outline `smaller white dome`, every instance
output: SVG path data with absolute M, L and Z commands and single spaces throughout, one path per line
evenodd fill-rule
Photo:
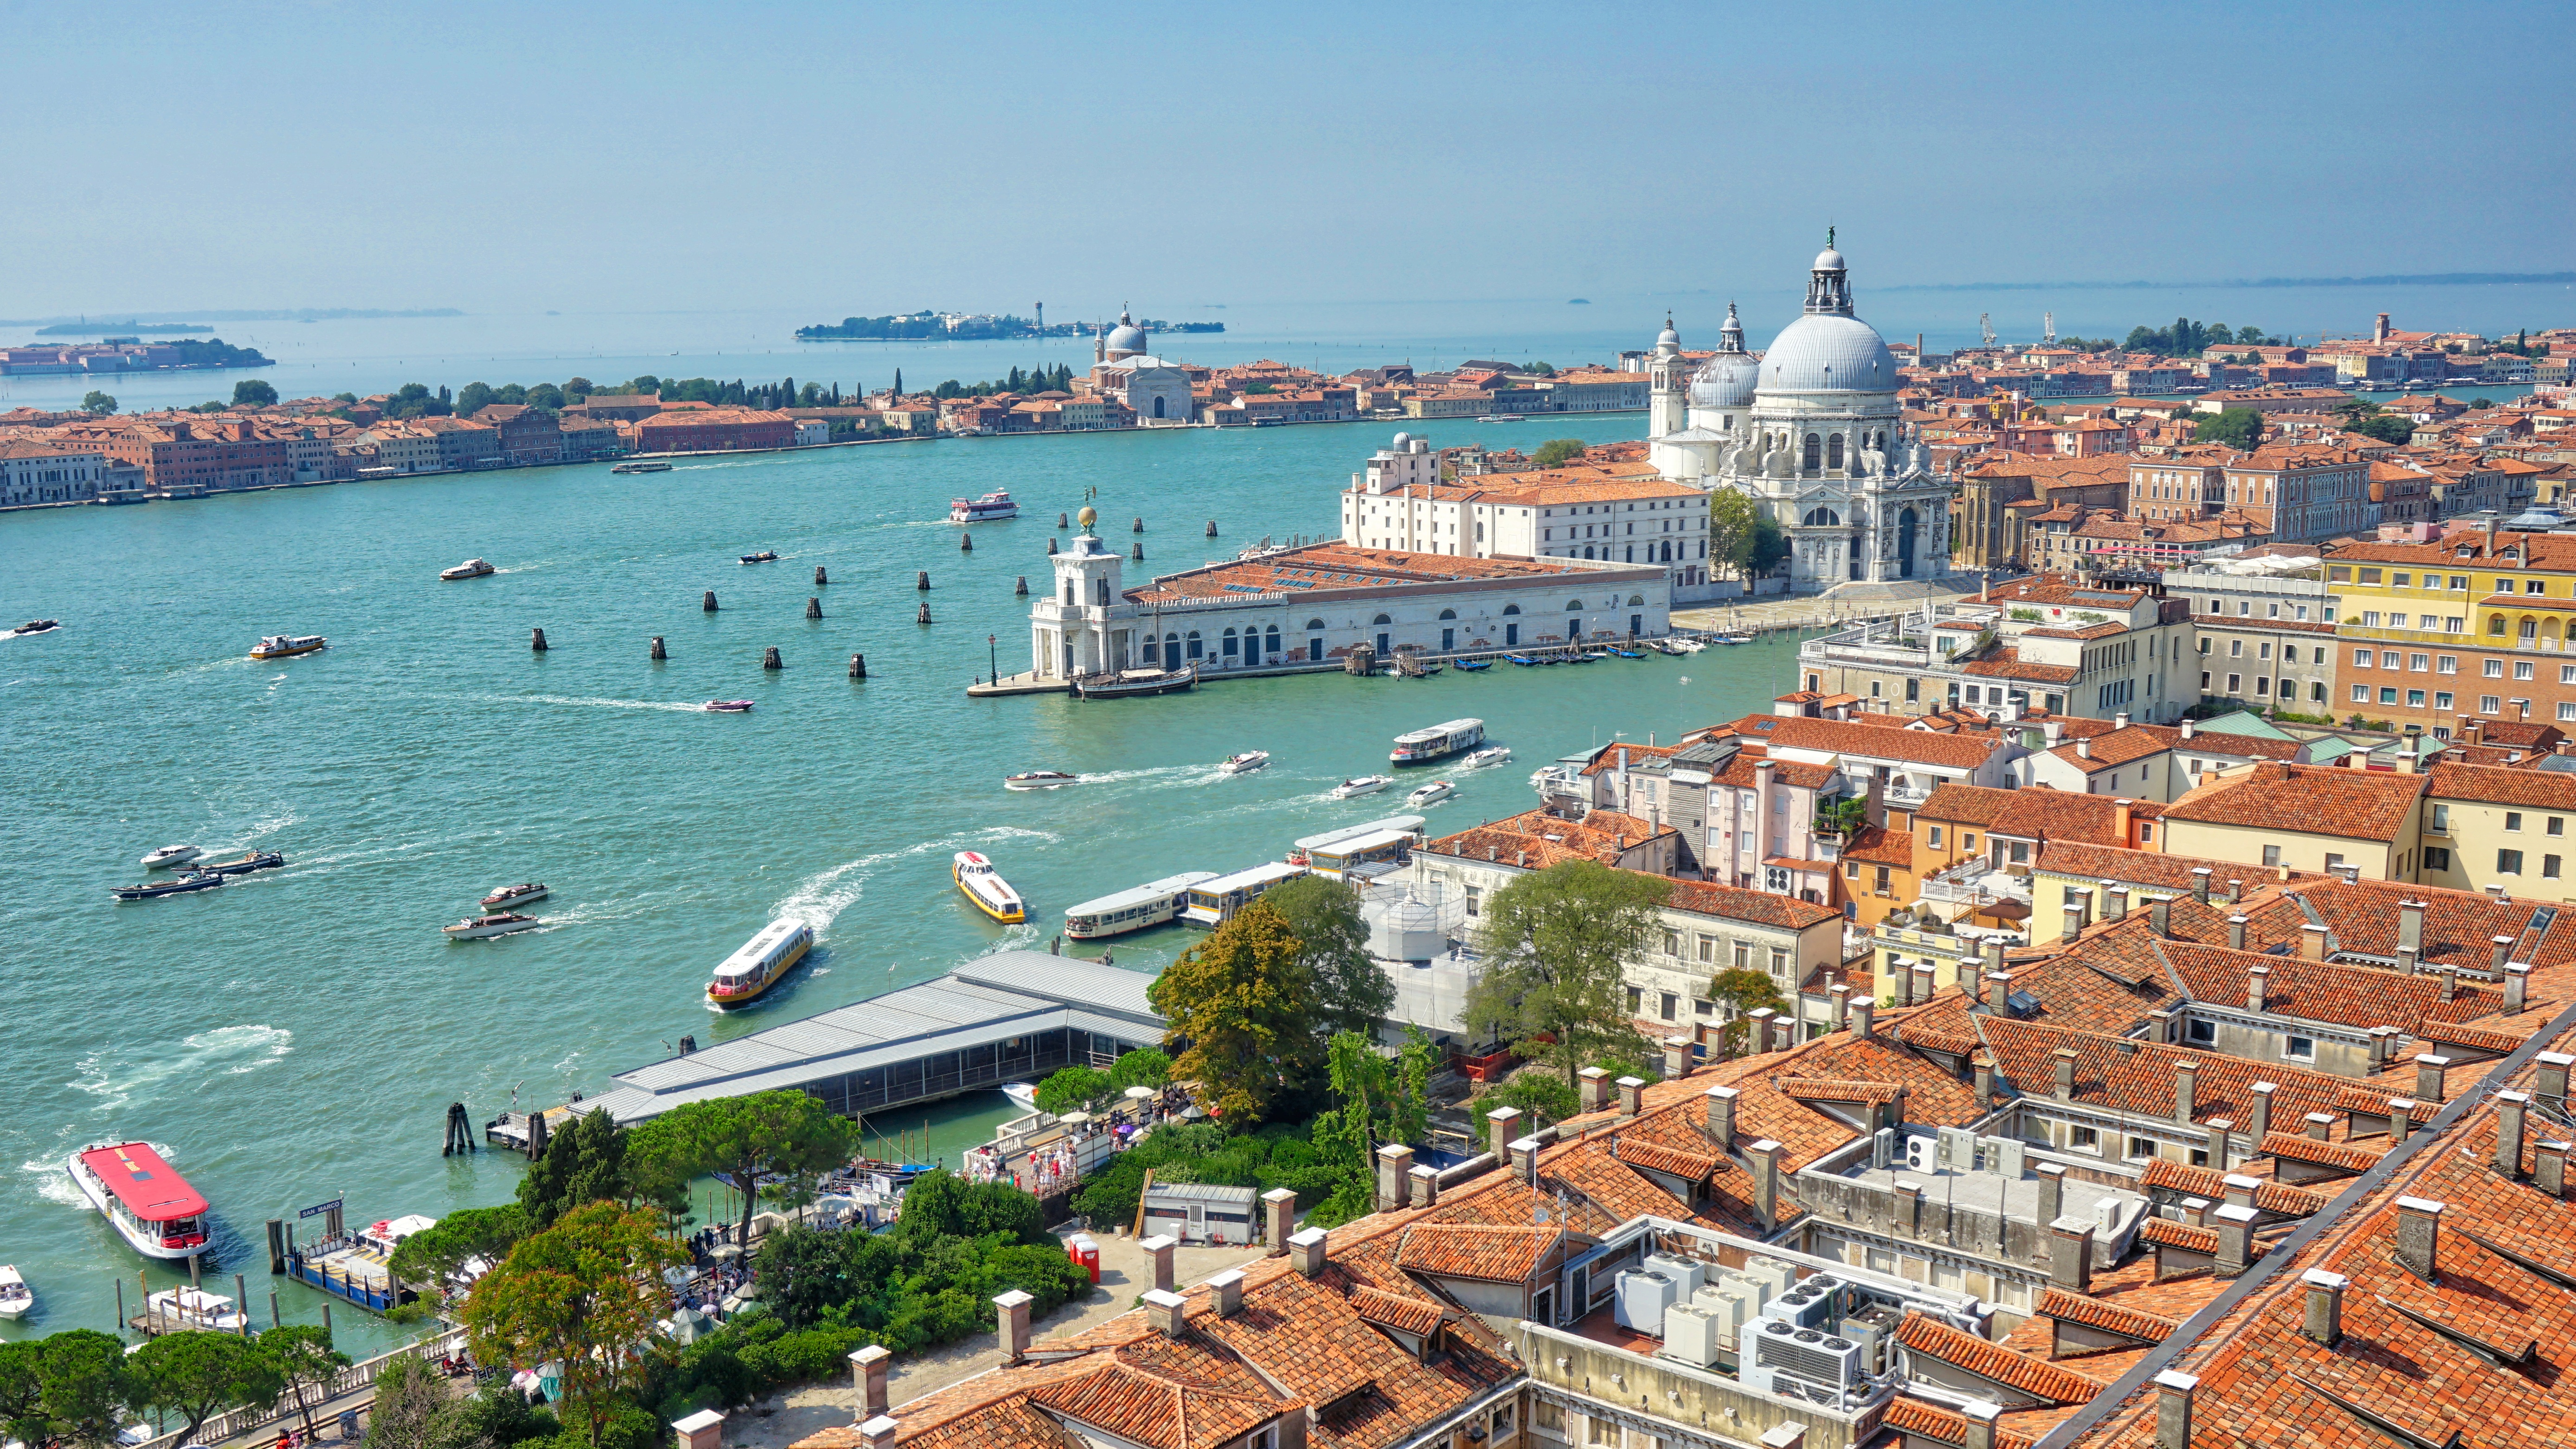
M 1665 327 L 1657 336 L 1656 345 L 1660 348 L 1679 348 L 1680 339 L 1669 315 Z
M 1392 446 L 1394 451 L 1401 452 L 1407 448 L 1410 442 L 1410 435 L 1404 432 L 1400 432 L 1394 435 Z
M 1845 262 L 1840 252 L 1831 246 L 1818 254 L 1810 270 L 1819 271 L 1847 271 Z
M 1689 405 L 1694 408 L 1732 409 L 1750 406 L 1760 379 L 1760 364 L 1751 354 L 1743 352 L 1720 352 L 1699 368 L 1692 377 L 1689 390 Z

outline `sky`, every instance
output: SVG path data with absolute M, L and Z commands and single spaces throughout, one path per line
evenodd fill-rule
M 816 320 L 932 307 L 1088 316 L 1131 296 L 1156 316 L 1217 302 L 1525 299 L 1724 288 L 1733 275 L 1801 270 L 1831 223 L 1867 285 L 2567 270 L 2576 163 L 2549 135 L 2576 5 L 1773 6 L 1530 4 L 713 5 L 117 4 L 0 0 L 0 91 L 13 96 L 0 163 L 0 317 L 227 308 L 462 308 L 468 311 L 810 309 Z

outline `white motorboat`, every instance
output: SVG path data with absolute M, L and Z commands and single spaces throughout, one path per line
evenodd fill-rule
M 1017 517 L 1018 508 L 1006 489 L 996 489 L 977 499 L 960 498 L 952 500 L 950 522 L 959 524 Z
M 539 918 L 519 913 L 505 911 L 472 917 L 441 929 L 454 940 L 491 938 L 533 928 L 541 924 Z
M 1041 770 L 1012 775 L 1005 778 L 1004 785 L 1007 790 L 1026 791 L 1053 789 L 1078 782 L 1078 776 L 1065 772 L 1049 770 Z
M 1345 780 L 1328 792 L 1331 799 L 1344 800 L 1385 790 L 1393 783 L 1392 778 L 1385 775 L 1371 775 Z
M 263 637 L 251 650 L 248 657 L 254 660 L 265 660 L 292 657 L 319 651 L 327 647 L 327 638 L 323 636 L 299 636 L 277 635 Z
M 33 1306 L 32 1292 L 17 1269 L 11 1265 L 0 1265 L 0 1319 L 13 1320 L 23 1316 Z
M 504 911 L 523 903 L 544 898 L 549 894 L 549 888 L 544 883 L 524 883 L 499 888 L 482 897 L 479 904 L 485 912 Z
M 193 1287 L 183 1286 L 152 1293 L 146 1298 L 145 1315 L 155 1333 L 196 1330 L 241 1334 L 246 1326 L 243 1315 L 232 1298 Z
M 1025 906 L 1021 897 L 998 873 L 989 859 L 977 852 L 960 850 L 952 857 L 952 877 L 957 887 L 976 907 L 994 920 L 1006 924 L 1019 924 L 1026 920 Z
M 198 859 L 203 853 L 200 848 L 186 844 L 175 844 L 162 847 L 140 858 L 140 864 L 147 869 L 161 869 Z
M 1508 763 L 1513 755 L 1508 747 L 1492 746 L 1471 752 L 1461 763 L 1461 769 L 1481 769 Z
M 701 708 L 706 712 L 719 712 L 742 713 L 748 712 L 755 706 L 752 700 L 709 700 Z
M 1264 768 L 1271 761 L 1267 751 L 1253 750 L 1229 756 L 1219 767 L 1223 774 L 1245 774 Z
M 1003 1085 L 999 1090 L 1014 1106 L 1025 1112 L 1036 1110 L 1036 1088 L 1031 1084 L 1014 1082 Z
M 1456 794 L 1455 785 L 1446 781 L 1434 781 L 1414 789 L 1408 797 L 1408 806 L 1418 808 L 1446 801 Z
M 1706 642 L 1695 639 L 1677 637 L 1666 641 L 1669 649 L 1682 654 L 1695 654 L 1707 648 Z
M 482 558 L 471 558 L 456 566 L 441 571 L 439 578 L 443 581 L 455 581 L 491 575 L 496 572 L 495 566 Z

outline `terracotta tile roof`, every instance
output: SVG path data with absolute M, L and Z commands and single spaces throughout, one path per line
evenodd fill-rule
M 1895 1100 L 1899 1093 L 1898 1085 L 1888 1082 L 1825 1079 L 1805 1077 L 1780 1077 L 1777 1082 L 1778 1091 L 1798 1101 L 1883 1104 Z
M 2293 830 L 2378 841 L 2394 840 L 2412 817 L 2429 777 L 2321 766 L 2262 763 L 2243 773 L 2198 787 L 2167 807 L 2167 820 Z
M 2298 1121 L 2309 1111 L 2331 1111 L 2339 1093 L 2350 1089 L 2349 1080 L 2323 1073 L 2157 1043 L 1989 1015 L 1971 1017 L 1987 1050 L 1995 1056 L 2000 1076 L 2025 1096 L 2043 1098 L 2054 1095 L 2056 1051 L 2062 1048 L 2075 1052 L 2074 1102 L 2175 1122 L 2176 1067 L 2185 1061 L 2196 1064 L 2193 1122 L 2224 1117 L 2240 1124 L 2250 1122 L 2255 1096 L 2249 1090 L 2256 1081 L 2273 1082 L 2272 1121 Z
M 2576 811 L 2576 774 L 2553 771 L 2445 763 L 2435 765 L 2430 773 L 2429 797 L 2540 809 Z
M 2176 1247 L 2213 1255 L 2219 1250 L 2220 1242 L 2216 1229 L 2188 1224 L 2160 1217 L 2149 1217 L 2141 1220 L 2138 1237 L 2143 1241 L 2152 1245 Z
M 2215 1203 L 2225 1199 L 2224 1173 L 2158 1158 L 2144 1167 L 2140 1181 L 2143 1186 L 2170 1190 L 2186 1196 L 2196 1196 Z M 2288 1217 L 2305 1217 L 2323 1210 L 2330 1200 L 2327 1195 L 2266 1179 L 2255 1191 L 2254 1204 L 2265 1212 Z
M 1617 1159 L 1608 1141 L 1578 1143 L 1541 1156 L 1540 1171 L 1542 1186 L 1565 1188 L 1599 1211 L 1603 1220 L 1587 1230 L 1599 1231 L 1639 1216 L 1653 1214 L 1687 1221 L 1701 1215 Z M 1749 1201 L 1739 1221 L 1750 1223 Z
M 2385 1122 L 2392 1111 L 2391 1100 L 2404 1100 L 2411 1103 L 2408 1114 L 2411 1122 L 2418 1124 L 2429 1122 L 2439 1111 L 2441 1105 L 2413 1098 L 2411 1078 L 2401 1077 L 2365 1086 L 2347 1086 L 2338 1091 L 2328 1107 L 2316 1110 L 2378 1118 Z
M 2362 1172 L 2377 1164 L 2384 1153 L 2354 1144 L 2318 1140 L 2296 1133 L 2275 1131 L 2266 1135 L 2259 1147 L 2260 1155 Z
M 2174 1319 L 2053 1287 L 2043 1289 L 2034 1306 L 2037 1314 L 2062 1321 L 2074 1323 L 2150 1343 L 2163 1341 L 2182 1326 Z
M 1984 677 L 2010 678 L 2040 683 L 2072 684 L 2080 672 L 2076 667 L 2022 662 L 2017 647 L 2003 646 L 1992 650 L 1979 659 L 1961 666 L 1964 673 Z
M 1571 859 L 1585 859 L 1615 865 L 1625 849 L 1633 848 L 1656 836 L 1671 833 L 1674 828 L 1608 810 L 1593 810 L 1581 821 L 1568 820 L 1537 809 L 1434 840 L 1419 848 L 1424 851 L 1474 860 L 1495 859 L 1501 863 L 1536 870 Z
M 1703 1181 L 1719 1171 L 1722 1159 L 1717 1156 L 1627 1136 L 1614 1139 L 1613 1154 L 1620 1161 L 1638 1167 L 1679 1177 L 1688 1181 Z
M 2180 942 L 2163 943 L 2160 952 L 2186 994 L 2195 1000 L 2242 1008 L 2248 1003 L 2252 968 L 2261 967 L 2267 971 L 2263 1010 L 2274 1015 L 2359 1027 L 2393 1026 L 2412 1034 L 2429 1014 L 2454 1008 L 2471 1017 L 2501 1008 L 2501 996 L 2475 987 L 2461 987 L 2453 1003 L 2443 1003 L 2439 978 L 2363 966 L 2346 965 Z
M 1133 602 L 1241 598 L 1244 589 L 1319 599 L 1337 597 L 1347 592 L 1460 580 L 1527 581 L 1533 588 L 1565 586 L 1569 574 L 1581 573 L 1585 589 L 1606 582 L 1625 583 L 1632 570 L 1578 571 L 1560 560 L 1484 557 L 1362 548 L 1339 540 L 1265 556 L 1257 561 L 1225 561 L 1157 578 L 1146 586 L 1125 590 L 1124 598 Z
M 2070 839 L 2104 846 L 2124 845 L 2116 829 L 2117 796 L 2085 794 L 2033 785 L 2013 792 L 2013 801 L 2006 811 L 1989 826 L 1990 831 L 2012 837 L 2036 840 Z
M 1798 931 L 1841 918 L 1839 912 L 1831 908 L 1760 891 L 1716 883 L 1675 880 L 1666 904 L 1672 908 L 1714 917 Z
M 1987 762 L 2001 742 L 1996 739 L 1968 739 L 1926 731 L 1894 730 L 1839 721 L 1764 714 L 1747 716 L 1733 723 L 1738 734 L 1764 740 L 1773 748 L 1828 752 L 1972 771 Z
M 1856 833 L 1841 852 L 1841 859 L 1874 865 L 1882 864 L 1910 872 L 1913 868 L 1913 834 L 1892 831 L 1876 826 L 1869 826 Z
M 1914 813 L 1918 819 L 1963 825 L 1988 826 L 2008 810 L 2019 792 L 2005 789 L 1945 782 L 1937 786 Z
M 2210 868 L 2213 892 L 2223 891 L 2229 879 L 2278 878 L 2279 872 L 2232 861 L 2184 856 L 2077 840 L 2052 839 L 2043 847 L 2034 864 L 2037 871 L 2094 880 L 2107 879 L 2126 885 L 2179 896 L 2188 895 L 2195 885 L 2194 868 Z M 2292 872 L 2293 880 L 2325 880 L 2311 873 Z
M 1422 1299 L 1405 1297 L 1373 1288 L 1362 1287 L 1352 1293 L 1350 1300 L 1353 1311 L 1363 1320 L 1415 1335 L 1427 1336 L 1437 1329 L 1444 1316 L 1438 1306 Z
M 1482 1224 L 1424 1223 L 1403 1230 L 1395 1263 L 1407 1271 L 1494 1281 L 1527 1281 L 1565 1232 L 1557 1225 L 1498 1226 Z
M 1928 1356 L 1973 1375 L 2053 1403 L 2071 1404 L 2089 1401 L 2102 1388 L 2095 1381 L 2057 1365 L 2033 1359 L 1956 1328 L 1940 1320 L 1920 1313 L 1906 1315 L 1895 1338 L 1908 1352 Z
M 2130 626 L 2124 622 L 2112 621 L 2077 628 L 2067 627 L 2039 627 L 2024 631 L 2023 637 L 2088 640 L 2100 639 L 2130 632 Z M 2049 516 L 2043 515 L 2043 521 Z
M 2557 909 L 2544 932 L 2537 926 L 2546 903 L 2524 900 L 2499 901 L 2485 894 L 2394 882 L 2362 881 L 2351 884 L 2328 880 L 2303 883 L 2288 893 L 2307 915 L 2330 928 L 2338 950 L 2394 960 L 2404 901 L 2421 900 L 2428 906 L 2421 934 L 2421 961 L 2484 970 L 2492 962 L 2492 939 L 2498 935 L 2514 938 L 2507 958 L 2545 967 L 2576 961 L 2576 913 Z
M 2103 735 L 2087 737 L 2080 747 L 2073 743 L 2061 744 L 2047 751 L 2049 755 L 2087 773 L 2112 769 L 2168 752 L 2173 746 L 2156 733 L 2134 726 Z
M 1912 1449 L 1919 1441 L 1965 1445 L 1968 1421 L 1962 1414 L 1901 1394 L 1889 1402 L 1882 1421 L 1885 1426 L 1904 1433 L 1906 1449 Z M 1995 1440 L 1998 1449 L 2029 1449 L 2038 1442 L 2030 1435 L 1998 1429 Z
M 2464 1025 L 2454 1021 L 2424 1020 L 2412 1028 L 2413 1034 L 2426 1042 L 2455 1046 L 2507 1056 L 2521 1046 L 2526 1038 L 2505 1032 Z

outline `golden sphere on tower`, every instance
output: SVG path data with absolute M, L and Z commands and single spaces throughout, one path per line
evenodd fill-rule
M 1095 526 L 1097 517 L 1096 509 L 1086 505 L 1077 515 L 1078 526 L 1087 532 Z

